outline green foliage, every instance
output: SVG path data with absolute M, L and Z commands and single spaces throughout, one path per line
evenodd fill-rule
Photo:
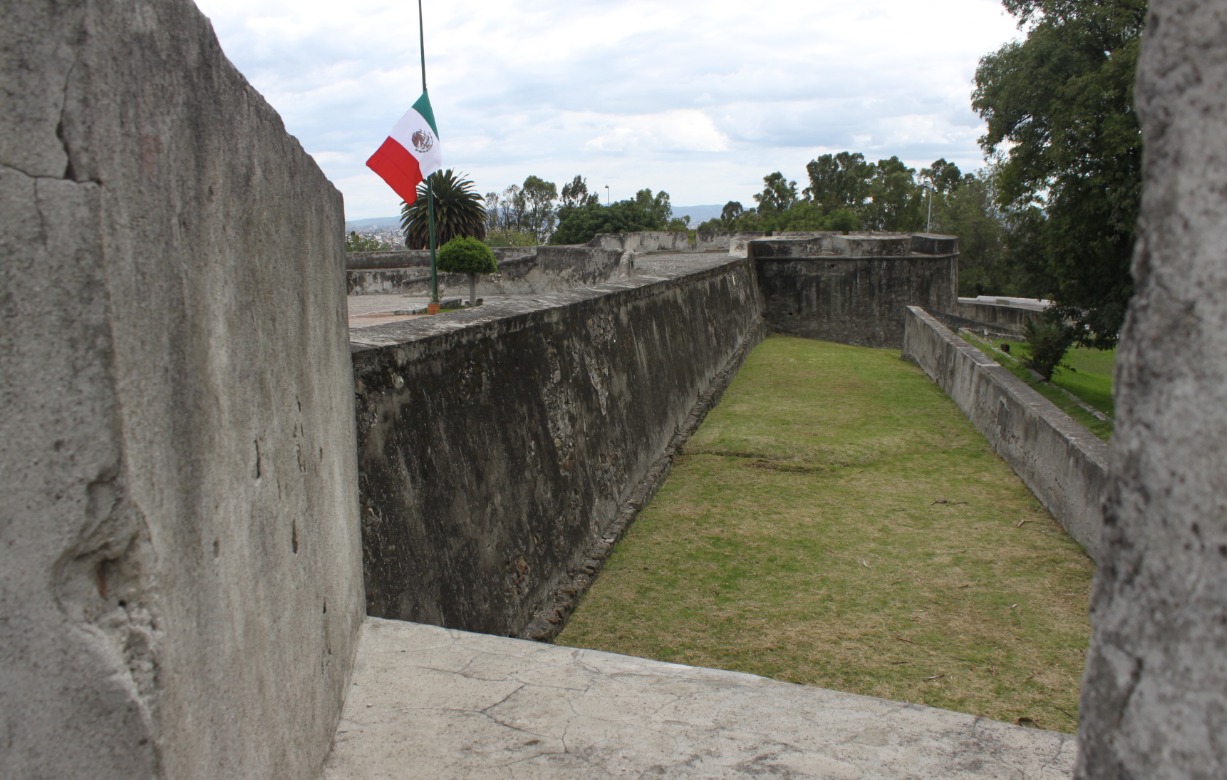
M 1016 376 L 1064 411 L 1094 434 L 1105 441 L 1110 440 L 1113 430 L 1114 403 L 1112 397 L 1112 384 L 1115 350 L 1103 350 L 1084 347 L 1073 347 L 1065 355 L 1071 371 L 1055 373 L 1051 380 L 1044 380 L 1025 367 L 1023 361 L 1029 356 L 1029 345 L 1024 342 L 1003 342 L 998 344 L 985 341 L 968 331 L 964 331 L 959 335 L 1008 369 Z M 1102 413 L 1103 420 L 1089 412 L 1070 396 L 1074 396 Z M 1010 347 L 1007 355 L 998 348 Z
M 634 198 L 615 202 L 608 206 L 601 206 L 598 200 L 590 199 L 582 205 L 568 208 L 561 214 L 558 226 L 549 240 L 551 244 L 585 244 L 599 233 L 618 233 L 669 229 L 672 213 L 668 193 L 661 191 L 654 196 L 649 188 L 639 191 Z
M 796 182 L 787 180 L 782 173 L 777 171 L 764 177 L 764 188 L 762 192 L 754 196 L 760 214 L 777 214 L 785 212 L 789 209 L 798 201 L 797 186 Z
M 1060 314 L 1075 324 L 1076 341 L 1103 347 L 1115 343 L 1133 287 L 1129 269 L 1140 197 L 1142 143 L 1132 98 L 1134 75 L 1146 10 L 1145 0 L 1119 0 L 1110 4 L 1087 0 L 1004 0 L 1005 7 L 1029 28 L 1025 41 L 1010 43 L 980 60 L 972 105 L 987 122 L 988 130 L 981 143 L 987 152 L 1001 156 L 997 198 L 1003 209 L 1021 211 L 1039 205 L 1039 217 L 1030 218 L 1039 235 L 1030 271 L 1057 303 Z
M 485 242 L 492 247 L 518 247 L 535 246 L 539 243 L 535 235 L 529 231 L 517 229 L 495 229 L 487 231 Z
M 1028 344 L 1029 353 L 1023 361 L 1026 366 L 1039 374 L 1046 380 L 1051 380 L 1054 373 L 1058 368 L 1071 369 L 1064 359 L 1066 353 L 1074 341 L 1073 329 L 1061 319 L 1059 312 L 1051 308 L 1043 316 L 1027 321 L 1024 327 L 1024 336 Z
M 873 165 L 866 162 L 863 155 L 859 153 L 841 152 L 835 155 L 825 154 L 805 165 L 810 185 L 805 190 L 805 197 L 817 205 L 825 213 L 840 210 L 856 213 L 869 197 L 868 183 L 873 173 Z
M 444 169 L 433 174 L 419 186 L 417 198 L 413 204 L 402 205 L 401 224 L 406 236 L 406 245 L 411 249 L 425 249 L 429 247 L 429 219 L 427 185 L 433 198 L 436 230 L 438 244 L 442 245 L 459 236 L 467 236 L 482 239 L 486 233 L 486 213 L 482 198 L 474 191 L 472 182 L 458 177 L 452 169 Z
M 498 269 L 497 261 L 490 247 L 480 240 L 470 237 L 458 237 L 452 239 L 438 249 L 437 266 L 440 271 L 455 273 L 478 274 L 496 273 Z
M 534 235 L 538 244 L 546 241 L 553 230 L 557 216 L 554 203 L 559 193 L 555 184 L 530 174 L 525 180 L 523 186 L 511 185 L 501 193 L 490 192 L 486 196 L 486 209 L 485 222 L 488 231 L 500 231 L 504 232 L 519 231 L 528 232 Z
M 383 242 L 378 239 L 373 237 L 360 235 L 355 231 L 350 231 L 346 238 L 345 251 L 350 252 L 355 252 L 378 251 L 387 248 Z
M 558 195 L 557 186 L 552 182 L 546 181 L 536 176 L 530 175 L 525 180 L 521 190 L 525 203 L 522 228 L 531 232 L 537 237 L 538 243 L 545 243 L 554 229 L 555 221 L 554 201 Z

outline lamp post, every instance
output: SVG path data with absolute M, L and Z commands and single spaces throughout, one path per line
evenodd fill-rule
M 607 192 L 607 208 L 610 204 L 610 189 L 609 185 L 605 185 L 605 188 Z
M 926 225 L 926 233 L 929 233 L 931 229 L 931 221 L 932 201 L 933 185 L 930 183 L 926 183 L 925 188 L 928 195 L 928 203 Z

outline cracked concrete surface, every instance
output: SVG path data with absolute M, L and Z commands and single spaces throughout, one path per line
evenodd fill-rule
M 959 713 L 785 683 L 740 673 L 691 667 L 369 617 L 363 627 L 353 678 L 325 774 L 328 780 L 419 777 L 445 778 L 700 777 L 756 776 L 846 778 L 1068 778 L 1075 761 L 1074 736 L 1024 728 Z

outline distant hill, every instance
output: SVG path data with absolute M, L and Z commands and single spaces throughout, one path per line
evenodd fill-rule
M 695 227 L 708 220 L 720 217 L 724 204 L 718 205 L 696 205 L 688 206 L 676 205 L 672 206 L 672 213 L 674 217 L 690 216 L 690 226 Z

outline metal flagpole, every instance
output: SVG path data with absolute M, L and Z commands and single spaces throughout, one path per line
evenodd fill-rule
M 437 312 L 439 301 L 437 274 L 437 238 L 435 220 L 435 213 L 432 188 L 428 176 L 426 180 L 427 190 L 429 241 L 431 267 L 431 303 L 437 305 L 433 307 Z M 423 95 L 427 93 L 424 45 L 424 29 L 421 0 L 418 0 L 419 14 L 419 31 L 422 81 L 422 89 Z

